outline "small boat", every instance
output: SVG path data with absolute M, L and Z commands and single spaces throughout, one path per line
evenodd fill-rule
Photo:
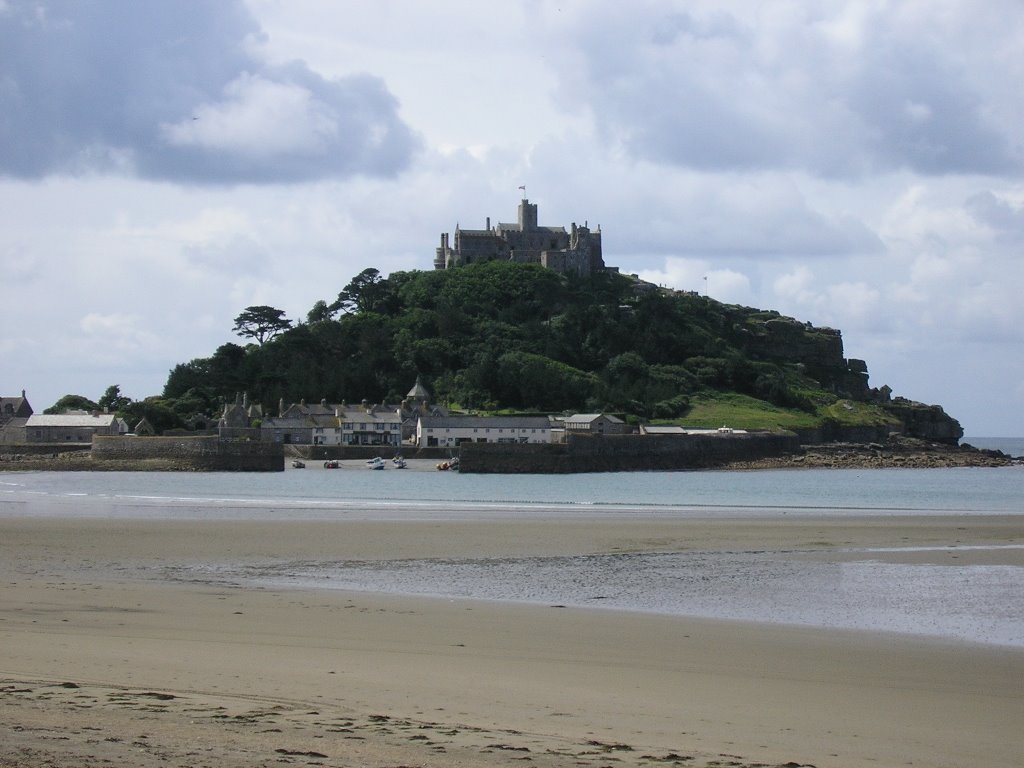
M 447 461 L 444 461 L 436 465 L 436 468 L 441 471 L 447 471 L 451 470 L 454 471 L 458 470 L 459 464 L 459 457 L 455 457 Z
M 302 461 L 297 459 L 292 461 L 292 467 L 298 469 L 305 468 L 306 464 Z
M 375 470 L 383 470 L 385 467 L 385 463 L 383 459 L 378 456 L 371 459 L 366 462 L 368 468 Z
M 325 469 L 336 469 L 340 467 L 340 464 L 338 460 L 326 460 L 323 465 Z
M 400 456 L 393 458 L 392 462 L 395 466 L 395 468 L 400 469 L 405 469 L 407 466 L 405 459 Z

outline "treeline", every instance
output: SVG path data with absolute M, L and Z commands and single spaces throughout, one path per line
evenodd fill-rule
M 294 323 L 273 307 L 248 307 L 236 318 L 235 331 L 247 344 L 224 343 L 210 356 L 177 365 L 170 373 L 160 403 L 183 418 L 190 413 L 217 414 L 223 402 L 243 391 L 275 412 L 277 401 L 398 402 L 419 377 L 438 401 L 477 410 L 612 411 L 647 418 L 676 418 L 686 413 L 691 395 L 708 390 L 743 393 L 783 407 L 814 409 L 813 399 L 830 396 L 820 382 L 810 377 L 806 361 L 781 357 L 759 342 L 765 318 L 778 315 L 722 304 L 697 295 L 665 292 L 620 274 L 608 273 L 584 279 L 565 276 L 537 265 L 491 262 L 450 270 L 397 272 L 385 278 L 372 268 L 360 273 L 332 299 L 318 301 L 303 320 Z

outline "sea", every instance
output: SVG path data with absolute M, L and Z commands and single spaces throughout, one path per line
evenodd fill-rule
M 634 520 L 827 517 L 860 516 L 1020 516 L 1021 537 L 988 550 L 1024 549 L 1024 465 L 1001 468 L 788 470 L 605 473 L 572 475 L 464 475 L 451 472 L 290 469 L 283 473 L 122 473 L 52 472 L 0 473 L 0 520 L 14 516 L 183 520 L 417 520 L 553 519 L 624 517 Z M 810 550 L 682 551 L 569 556 L 403 560 L 200 564 L 194 578 L 264 586 L 348 590 L 447 598 L 519 602 L 918 635 L 953 641 L 1024 648 L 1024 568 L 1012 551 L 962 563 L 901 562 L 899 554 L 911 551 L 897 543 L 874 550 L 831 550 L 827 559 Z M 973 445 L 1024 456 L 1024 439 L 967 439 Z M 935 550 L 965 548 L 955 543 Z

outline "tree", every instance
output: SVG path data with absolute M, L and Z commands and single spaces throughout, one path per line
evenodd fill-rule
M 100 410 L 98 404 L 81 395 L 67 394 L 62 397 L 53 405 L 43 411 L 44 414 L 55 415 L 64 413 L 73 410 L 96 411 Z
M 328 308 L 332 313 L 340 310 L 346 313 L 353 313 L 375 311 L 385 292 L 384 280 L 377 269 L 371 267 L 364 270 L 354 277 L 350 282 L 339 294 L 335 302 Z
M 280 332 L 291 327 L 291 321 L 284 318 L 284 311 L 265 305 L 249 306 L 235 318 L 235 323 L 233 330 L 238 336 L 255 339 L 261 346 Z
M 100 409 L 111 412 L 121 411 L 132 402 L 131 398 L 124 396 L 120 393 L 119 385 L 114 384 L 108 387 L 98 401 L 98 405 Z
M 307 314 L 307 322 L 310 324 L 329 321 L 333 319 L 333 314 L 324 300 L 318 300 Z

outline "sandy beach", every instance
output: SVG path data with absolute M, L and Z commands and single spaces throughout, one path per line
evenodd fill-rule
M 632 521 L 620 519 L 377 522 L 370 520 L 261 522 L 0 517 L 0 765 L 11 766 L 476 766 L 813 765 L 823 768 L 861 766 L 1019 766 L 1024 758 L 1024 650 L 896 636 L 571 608 L 306 590 L 263 589 L 203 579 L 173 580 L 168 566 L 279 559 L 381 559 L 651 551 L 712 551 L 749 546 L 814 548 L 825 559 L 834 546 L 1020 544 L 1020 517 L 917 517 L 695 520 Z M 960 550 L 959 556 L 1021 565 L 1021 550 Z M 946 553 L 907 554 L 940 562 Z

